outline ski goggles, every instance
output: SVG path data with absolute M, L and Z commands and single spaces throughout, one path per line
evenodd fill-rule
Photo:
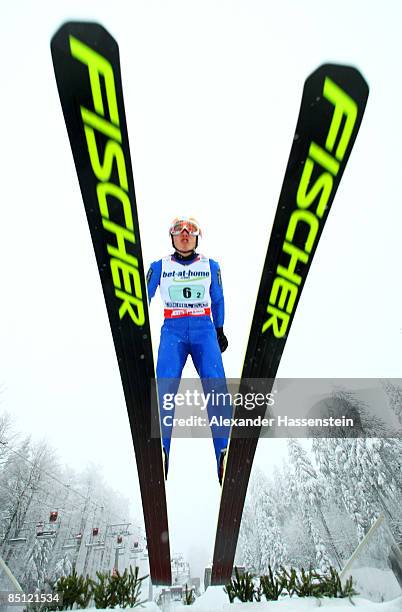
M 201 231 L 198 223 L 193 220 L 185 219 L 180 219 L 173 222 L 170 228 L 170 235 L 174 236 L 179 235 L 182 231 L 186 230 L 189 234 L 193 236 L 197 236 L 201 235 Z

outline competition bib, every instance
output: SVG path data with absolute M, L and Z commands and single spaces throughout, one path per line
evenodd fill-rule
M 171 318 L 175 317 L 209 315 L 211 303 L 210 296 L 211 275 L 209 259 L 200 254 L 194 261 L 186 265 L 181 264 L 174 260 L 171 255 L 162 259 L 162 264 L 160 284 L 160 289 L 161 295 L 165 308 L 165 318 Z

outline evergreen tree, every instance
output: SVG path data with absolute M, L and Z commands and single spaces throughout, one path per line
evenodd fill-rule
M 273 495 L 272 486 L 266 477 L 257 468 L 253 471 L 243 516 L 239 539 L 239 554 L 238 558 L 248 569 L 257 573 L 267 573 L 269 564 L 273 569 L 286 562 L 287 553 L 279 523 L 275 499 L 277 495 Z
M 389 405 L 391 409 L 394 413 L 400 424 L 402 425 L 402 387 L 386 379 L 382 379 L 381 383 L 387 396 Z
M 288 450 L 293 473 L 292 478 L 294 485 L 294 489 L 300 505 L 300 510 L 303 515 L 304 521 L 308 527 L 316 549 L 316 555 L 317 561 L 322 568 L 325 565 L 330 566 L 331 562 L 322 540 L 317 529 L 314 524 L 315 519 L 319 520 L 325 532 L 328 545 L 332 551 L 333 563 L 336 562 L 338 566 L 341 566 L 341 560 L 331 533 L 330 532 L 323 511 L 323 501 L 325 498 L 325 488 L 306 452 L 298 440 L 292 438 L 288 440 Z
M 69 576 L 72 572 L 73 566 L 68 555 L 64 555 L 55 565 L 50 577 L 52 585 L 56 582 L 59 578 Z

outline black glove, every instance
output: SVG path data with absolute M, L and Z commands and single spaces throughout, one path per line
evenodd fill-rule
M 227 349 L 228 345 L 228 341 L 223 331 L 223 327 L 218 327 L 220 328 L 216 328 L 217 338 L 221 353 L 222 353 Z

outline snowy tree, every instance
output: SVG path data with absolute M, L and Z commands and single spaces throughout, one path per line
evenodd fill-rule
M 374 439 L 361 439 L 344 441 L 337 449 L 336 458 L 338 465 L 342 467 L 343 487 L 343 495 L 346 506 L 354 515 L 360 539 L 380 513 L 384 513 L 389 519 L 392 515 L 390 508 L 392 504 L 392 498 L 399 495 L 398 490 L 398 481 L 393 475 L 393 469 L 385 464 L 383 457 L 388 453 L 392 454 L 394 446 L 390 440 L 372 438 Z
M 287 557 L 287 550 L 284 542 L 282 533 L 278 526 L 278 522 L 274 516 L 267 514 L 265 521 L 265 528 L 261 534 L 261 542 L 260 546 L 261 550 L 261 563 L 260 570 L 265 573 L 267 572 L 269 567 L 273 569 L 277 569 L 284 564 Z
M 338 467 L 335 461 L 335 453 L 339 443 L 337 438 L 322 438 L 318 437 L 312 439 L 312 450 L 315 461 L 321 480 L 325 484 L 323 488 L 323 494 L 328 504 L 334 501 L 340 511 L 345 509 L 342 500 L 341 480 L 339 477 L 339 472 Z
M 4 522 L 4 530 L 1 545 L 1 551 L 7 563 L 10 552 L 7 543 L 10 537 L 18 538 L 24 523 L 27 519 L 28 512 L 35 502 L 38 493 L 43 497 L 44 490 L 40 488 L 45 478 L 44 474 L 46 470 L 51 468 L 53 457 L 53 451 L 44 443 L 33 446 L 28 436 L 22 443 L 15 452 L 9 454 L 0 476 L 0 485 L 7 494 L 3 498 L 3 506 L 7 511 L 7 518 Z
M 287 552 L 280 527 L 275 499 L 270 483 L 260 470 L 255 469 L 252 474 L 249 490 L 244 511 L 239 540 L 239 549 L 241 558 L 246 568 L 260 574 L 268 571 L 268 567 L 277 568 L 287 560 Z
M 339 387 L 321 406 L 321 414 L 327 410 L 326 416 L 352 416 L 357 424 L 353 431 L 337 430 L 338 438 L 328 439 L 314 439 L 312 445 L 317 465 L 327 484 L 327 499 L 332 498 L 340 509 L 344 507 L 354 522 L 359 541 L 378 515 L 382 513 L 390 519 L 400 512 L 402 484 L 402 474 L 400 458 L 402 448 L 400 439 L 390 438 L 392 427 L 388 425 L 376 414 L 374 407 L 370 407 L 355 394 Z M 400 404 L 400 397 L 396 386 L 383 381 L 383 385 L 391 403 L 397 411 Z
M 358 539 L 361 540 L 377 516 L 383 513 L 390 519 L 401 514 L 401 485 L 400 481 L 401 467 L 400 457 L 402 449 L 401 440 L 381 438 L 344 438 L 342 439 L 314 440 L 312 445 L 318 467 L 325 478 L 331 495 L 338 505 L 342 505 L 346 510 L 355 523 Z
M 313 540 L 310 532 L 306 526 L 302 515 L 299 510 L 298 504 L 294 503 L 294 508 L 292 513 L 286 513 L 284 524 L 282 531 L 284 540 L 288 552 L 287 565 L 299 568 L 311 565 L 311 560 L 316 558 L 316 554 Z
M 344 439 L 330 438 L 313 438 L 312 443 L 313 454 L 323 487 L 323 500 L 325 500 L 327 522 L 333 524 L 329 528 L 337 548 L 342 554 L 342 559 L 348 558 L 357 545 L 360 538 L 356 532 L 356 521 L 351 521 L 351 514 L 358 510 L 353 505 L 352 501 L 354 496 L 347 486 L 345 488 L 344 463 L 340 460 L 348 455 L 341 454 L 344 446 L 350 443 Z
M 367 514 L 367 510 L 372 514 L 368 504 L 364 497 L 364 485 L 361 480 L 359 465 L 356 462 L 356 452 L 355 454 L 356 440 L 339 440 L 334 453 L 334 459 L 339 476 L 339 483 L 341 495 L 345 507 L 355 523 L 358 537 L 360 541 L 371 524 L 370 518 L 374 519 Z
M 293 499 L 292 490 L 290 486 L 290 481 L 288 475 L 288 467 L 285 460 L 280 467 L 276 465 L 273 475 L 272 491 L 275 498 L 275 505 L 277 512 L 277 516 L 278 520 L 283 527 L 287 516 L 292 510 L 293 506 Z
M 15 441 L 16 435 L 12 430 L 12 423 L 11 416 L 6 412 L 0 414 L 0 471 L 3 466 L 10 452 L 9 445 L 10 443 Z
M 236 554 L 235 565 L 244 565 L 248 571 L 255 571 L 256 566 L 259 565 L 258 552 L 258 538 L 254 520 L 254 509 L 252 504 L 246 502 L 244 507 Z
M 291 466 L 293 471 L 292 478 L 292 484 L 294 492 L 300 504 L 300 511 L 303 515 L 304 521 L 310 532 L 316 549 L 316 557 L 320 567 L 325 565 L 330 566 L 331 562 L 318 530 L 314 525 L 314 521 L 318 519 L 323 527 L 326 536 L 327 544 L 331 549 L 334 562 L 341 567 L 341 560 L 331 533 L 330 532 L 324 515 L 322 502 L 325 497 L 325 488 L 317 472 L 304 449 L 298 440 L 292 438 L 288 440 L 288 448 Z
M 399 422 L 402 426 L 402 387 L 386 379 L 382 379 L 381 383 L 387 396 L 389 405 L 392 411 L 393 411 Z
M 70 575 L 73 569 L 73 565 L 68 555 L 64 555 L 56 564 L 50 575 L 50 581 L 53 585 L 59 578 L 64 577 Z
M 308 416 L 326 418 L 330 417 L 337 418 L 345 417 L 353 420 L 353 427 L 340 425 L 331 429 L 331 437 L 341 438 L 372 437 L 385 437 L 391 435 L 393 431 L 386 418 L 379 414 L 375 406 L 369 404 L 360 397 L 358 393 L 349 390 L 341 386 L 337 386 L 329 395 L 312 406 L 309 412 Z M 324 428 L 318 427 L 308 429 L 310 437 L 325 437 L 327 433 Z
M 315 564 L 316 568 L 322 573 L 328 573 L 332 564 L 330 559 L 327 553 L 327 548 L 322 538 L 320 533 L 315 524 L 314 520 L 312 520 L 312 516 L 306 516 L 308 529 L 314 542 L 316 562 Z
M 48 580 L 49 560 L 51 552 L 52 544 L 50 540 L 45 539 L 43 540 L 36 540 L 32 553 L 31 560 L 33 562 L 30 567 L 34 566 L 35 570 L 31 575 L 32 584 L 30 586 L 38 591 L 45 591 L 48 586 Z

